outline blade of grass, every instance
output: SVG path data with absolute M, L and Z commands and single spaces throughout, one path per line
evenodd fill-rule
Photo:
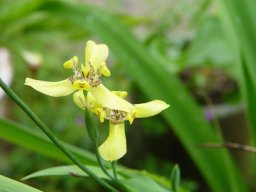
M 37 131 L 20 125 L 9 121 L 4 119 L 0 119 L 0 138 L 5 139 L 5 140 L 15 144 L 26 148 L 30 150 L 36 151 L 36 152 L 60 161 L 62 162 L 71 163 L 71 161 L 54 145 L 52 143 L 49 139 Z M 78 148 L 63 142 L 62 143 L 63 145 L 74 154 L 76 158 L 84 164 L 91 165 L 96 165 L 97 163 L 96 159 L 95 159 L 94 155 L 87 151 Z
M 217 0 L 220 9 L 224 27 L 225 27 L 227 32 L 227 36 L 233 45 L 233 53 L 236 58 L 237 63 L 236 64 L 239 70 L 240 74 L 240 86 L 241 94 L 245 103 L 246 107 L 247 114 L 249 118 L 252 132 L 251 136 L 253 145 L 256 145 L 256 115 L 255 117 L 256 102 L 256 56 L 255 52 L 256 48 L 256 30 L 255 26 L 256 18 L 255 10 L 253 9 L 256 5 L 256 1 L 250 1 L 246 0 L 242 1 L 236 0 L 224 0 L 226 1 Z
M 53 167 L 41 170 L 35 172 L 30 174 L 23 178 L 23 180 L 25 180 L 37 177 L 50 176 L 70 175 L 73 175 L 79 177 L 87 177 L 89 176 L 80 169 L 80 168 L 75 165 L 69 165 L 67 166 L 63 166 Z M 98 177 L 109 180 L 109 177 L 104 174 L 101 169 L 97 166 L 87 166 L 91 171 L 95 173 Z
M 19 182 L 3 176 L 1 174 L 0 176 L 0 191 L 3 192 L 43 192 L 40 190 L 36 189 L 24 184 Z

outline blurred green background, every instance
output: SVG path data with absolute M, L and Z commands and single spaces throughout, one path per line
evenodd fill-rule
M 173 164 L 179 164 L 182 175 L 182 186 L 190 191 L 256 191 L 253 181 L 255 177 L 254 154 L 243 151 L 223 148 L 212 149 L 198 146 L 207 143 L 219 143 L 230 142 L 254 145 L 256 126 L 256 54 L 256 2 L 248 0 L 165 0 L 123 1 L 119 0 L 93 1 L 59 1 L 19 0 L 12 2 L 5 0 L 0 0 L 0 75 L 11 87 L 51 129 L 63 141 L 92 152 L 92 144 L 87 135 L 84 125 L 83 112 L 73 104 L 72 97 L 54 98 L 43 95 L 23 85 L 26 77 L 50 81 L 59 81 L 71 75 L 71 71 L 62 69 L 63 63 L 76 54 L 83 63 L 84 55 L 84 47 L 87 40 L 92 39 L 98 43 L 104 43 L 109 46 L 110 56 L 107 61 L 112 77 L 103 79 L 105 85 L 112 90 L 124 90 L 129 92 L 128 99 L 134 103 L 145 102 L 154 99 L 162 99 L 172 106 L 162 114 L 151 118 L 136 120 L 132 126 L 127 126 L 128 153 L 118 162 L 128 167 L 148 171 L 168 178 Z M 61 161 L 43 154 L 36 150 L 28 150 L 25 145 L 13 140 L 23 140 L 18 135 L 8 136 L 0 129 L 0 173 L 17 180 L 37 170 L 62 164 Z M 89 179 L 69 177 L 44 177 L 30 180 L 24 182 L 42 190 L 54 192 L 75 191 L 102 191 L 97 184 Z M 1 95 L 0 112 L 2 120 L 8 119 L 33 130 L 37 130 L 36 125 L 8 98 Z M 100 129 L 102 139 L 106 138 L 107 130 L 105 125 Z

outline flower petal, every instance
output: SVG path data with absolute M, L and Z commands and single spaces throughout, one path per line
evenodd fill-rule
M 87 41 L 85 48 L 85 64 L 87 65 L 88 64 L 92 54 L 94 48 L 96 44 L 94 41 L 88 40 L 90 41 Z
M 98 71 L 97 70 L 102 63 L 104 63 L 108 56 L 109 52 L 108 47 L 104 44 L 96 44 L 96 43 L 92 41 L 88 41 L 85 48 L 85 62 L 86 68 L 89 64 L 89 60 L 90 61 L 92 66 L 93 66 L 94 70 Z
M 87 101 L 88 105 L 87 103 L 88 106 L 87 106 L 89 110 L 97 114 L 99 113 L 97 113 L 98 111 L 96 110 L 101 109 L 102 109 L 102 106 L 98 103 L 90 92 L 88 92 L 87 95 Z
M 128 112 L 128 113 L 134 110 L 134 106 L 130 103 L 113 93 L 109 90 L 102 84 L 101 84 L 96 87 L 91 88 L 90 92 L 94 98 L 102 107 L 106 107 L 106 108 L 118 110 Z
M 86 100 L 84 95 L 83 90 L 78 90 L 80 91 L 76 91 L 73 95 L 73 100 L 76 105 L 82 109 L 83 109 L 84 111 L 87 106 Z
M 50 96 L 57 97 L 65 96 L 71 94 L 74 90 L 74 89 L 71 82 L 67 79 L 62 81 L 54 82 L 50 82 L 38 80 L 35 80 L 30 78 L 26 78 L 25 83 L 25 85 L 27 85 L 31 87 L 40 92 Z
M 105 62 L 102 64 L 101 65 L 101 71 L 104 76 L 108 77 L 112 74 L 111 73 L 107 66 Z
M 137 118 L 141 118 L 153 116 L 159 113 L 165 109 L 169 107 L 169 105 L 164 102 L 160 100 L 155 100 L 145 103 L 139 104 L 135 104 L 135 117 Z
M 125 128 L 124 123 L 120 124 L 115 124 L 115 125 L 110 123 L 109 134 L 108 138 L 105 141 L 98 149 L 101 156 L 104 160 L 112 162 L 111 161 L 117 160 L 124 156 L 127 150 L 125 132 Z
M 122 98 L 126 98 L 128 94 L 126 91 L 113 91 L 111 92 L 118 96 Z
M 79 57 L 75 56 L 73 57 L 64 63 L 63 66 L 65 68 L 72 68 L 76 66 L 78 62 L 78 58 Z
M 90 87 L 89 83 L 85 80 L 81 79 L 83 80 L 78 79 L 80 80 L 75 80 L 73 83 L 73 87 L 76 89 L 82 89 L 87 91 L 91 88 Z

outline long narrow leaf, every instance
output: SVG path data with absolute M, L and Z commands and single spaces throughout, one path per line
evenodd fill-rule
M 54 146 L 50 140 L 38 132 L 34 130 L 24 127 L 3 119 L 0 119 L 0 138 L 2 138 L 8 141 L 13 143 L 24 147 L 42 154 L 60 161 L 70 163 L 70 161 L 55 145 Z M 91 153 L 88 152 L 75 147 L 65 143 L 65 147 L 71 151 L 82 163 L 89 165 L 97 165 L 96 160 Z
M 49 168 L 42 170 L 38 171 L 27 176 L 22 179 L 29 179 L 37 177 L 48 176 L 62 176 L 67 175 L 79 177 L 86 176 L 88 177 L 89 176 L 80 169 L 80 168 L 74 165 L 70 165 L 72 166 L 62 166 Z M 108 179 L 110 178 L 106 176 L 98 166 L 86 166 L 100 178 Z
M 256 143 L 255 134 L 256 136 L 256 115 L 255 117 L 256 102 L 256 56 L 255 52 L 256 48 L 256 26 L 255 28 L 256 16 L 255 11 L 256 1 L 244 0 L 243 1 L 237 0 L 217 0 L 221 13 L 224 25 L 227 31 L 227 35 L 233 45 L 233 53 L 237 58 L 237 63 L 236 67 L 238 67 L 240 72 L 240 83 L 241 93 L 243 97 L 244 101 L 246 105 L 247 112 L 252 130 L 251 136 L 254 144 Z
M 1 174 L 0 177 L 0 191 L 3 192 L 43 192 L 39 190 L 31 187 L 22 183 L 19 182 L 3 176 Z

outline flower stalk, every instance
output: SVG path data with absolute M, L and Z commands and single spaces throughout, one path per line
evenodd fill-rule
M 110 179 L 114 181 L 114 177 L 108 172 L 101 158 L 98 150 L 98 146 L 99 136 L 98 128 L 93 120 L 93 118 L 91 114 L 91 112 L 85 110 L 85 123 L 88 133 L 89 136 L 93 143 L 94 149 L 96 151 L 96 155 L 97 161 L 100 166 L 102 170 Z
M 117 178 L 116 165 L 116 161 L 111 162 L 111 167 L 113 171 L 113 177 L 108 171 L 98 150 L 98 143 L 99 135 L 98 128 L 93 120 L 92 113 L 88 111 L 85 111 L 85 123 L 88 133 L 89 136 L 93 143 L 96 156 L 97 160 L 98 163 L 103 172 L 111 179 L 116 186 L 124 192 L 135 192 L 133 189 L 129 188 L 120 182 L 119 182 Z
M 116 169 L 116 162 L 118 161 L 112 161 L 111 164 L 113 172 L 114 178 L 116 180 L 118 180 Z

